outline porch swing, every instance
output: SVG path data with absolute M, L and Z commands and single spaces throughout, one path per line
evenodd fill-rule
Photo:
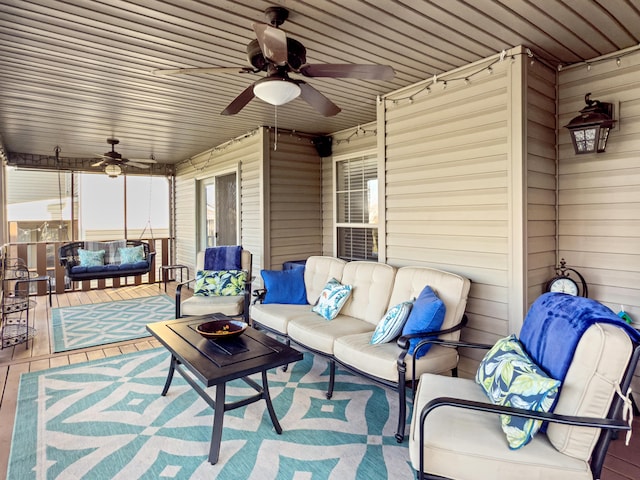
M 148 220 L 138 240 L 132 240 L 128 239 L 104 242 L 94 241 L 76 241 L 62 245 L 59 249 L 59 263 L 65 268 L 66 276 L 69 281 L 82 281 L 110 279 L 132 276 L 137 276 L 149 273 L 154 266 L 155 254 L 155 244 L 153 250 L 149 243 L 141 240 L 148 227 L 151 234 L 152 242 L 154 239 L 151 224 L 151 186 L 150 184 L 148 211 Z

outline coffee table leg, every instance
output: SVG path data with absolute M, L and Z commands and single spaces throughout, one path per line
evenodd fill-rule
M 176 357 L 172 355 L 169 369 L 168 374 L 163 390 L 161 394 L 162 396 L 166 396 L 172 381 L 177 361 Z
M 263 370 L 262 374 L 263 394 L 272 423 L 277 433 L 280 434 L 282 433 L 282 429 L 280 425 L 274 410 L 270 396 L 268 385 L 267 376 L 267 372 Z
M 216 387 L 214 414 L 209 456 L 209 463 L 214 464 L 218 462 L 221 440 L 223 429 L 223 424 L 225 409 L 225 397 L 226 383 L 219 383 Z

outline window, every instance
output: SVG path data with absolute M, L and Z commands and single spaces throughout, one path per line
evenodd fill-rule
M 337 257 L 347 260 L 378 260 L 378 181 L 377 158 L 374 154 L 355 157 L 336 161 L 336 223 Z
M 226 245 L 237 245 L 238 233 L 237 203 L 238 199 L 237 186 L 237 172 L 218 175 L 200 181 L 200 228 L 201 248 Z

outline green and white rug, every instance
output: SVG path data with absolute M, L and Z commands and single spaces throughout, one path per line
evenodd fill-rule
M 175 304 L 173 299 L 166 295 L 153 296 L 119 301 L 56 308 L 52 309 L 52 322 L 53 352 L 59 352 L 118 342 L 148 336 L 145 324 L 175 318 Z
M 334 397 L 328 401 L 325 396 L 328 378 L 327 362 L 306 352 L 304 360 L 290 366 L 287 372 L 275 368 L 267 374 L 275 410 L 283 429 L 281 436 L 273 430 L 264 400 L 226 413 L 219 462 L 213 466 L 207 462 L 213 416 L 213 410 L 177 374 L 166 398 L 160 395 L 167 374 L 169 355 L 163 348 L 25 374 L 21 378 L 8 473 L 9 480 L 46 479 L 244 479 L 251 478 L 263 480 L 370 479 L 415 478 L 409 462 L 407 442 L 399 445 L 395 439 L 397 394 L 338 369 Z M 228 383 L 227 401 L 253 393 L 243 381 Z

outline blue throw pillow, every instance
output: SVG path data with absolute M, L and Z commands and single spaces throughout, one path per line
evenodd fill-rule
M 403 328 L 411 310 L 413 302 L 402 302 L 392 307 L 391 307 L 377 325 L 369 344 L 377 344 L 390 342 L 399 336 Z
M 105 250 L 92 251 L 78 248 L 78 254 L 81 266 L 88 267 L 103 266 L 104 264 Z
M 264 304 L 292 304 L 307 305 L 306 291 L 304 281 L 304 269 L 296 268 L 298 269 L 280 270 L 262 270 L 261 273 L 266 291 L 265 297 L 263 301 Z
M 437 296 L 431 287 L 427 285 L 422 291 L 414 303 L 408 318 L 403 328 L 402 335 L 425 333 L 436 331 L 440 329 L 445 318 L 446 308 L 443 302 Z M 425 355 L 432 345 L 425 345 L 414 355 L 416 346 L 425 337 L 410 339 L 410 346 L 408 353 L 418 359 Z
M 203 270 L 197 270 L 194 288 L 194 295 L 203 296 L 235 296 L 244 294 L 247 272 L 242 270 L 217 270 L 213 271 Z
M 324 287 L 316 304 L 312 307 L 312 311 L 320 315 L 327 320 L 333 320 L 338 314 L 348 299 L 351 293 L 352 287 L 351 285 L 344 285 L 334 278 L 332 278 Z
M 494 404 L 528 409 L 534 411 L 549 412 L 555 402 L 561 382 L 547 376 L 545 372 L 532 361 L 514 335 L 498 341 L 487 353 L 481 362 L 476 374 L 476 382 L 481 385 L 490 400 Z M 506 435 L 510 449 L 517 449 L 529 443 L 542 424 L 542 421 L 507 415 L 501 415 L 501 422 L 502 428 Z

